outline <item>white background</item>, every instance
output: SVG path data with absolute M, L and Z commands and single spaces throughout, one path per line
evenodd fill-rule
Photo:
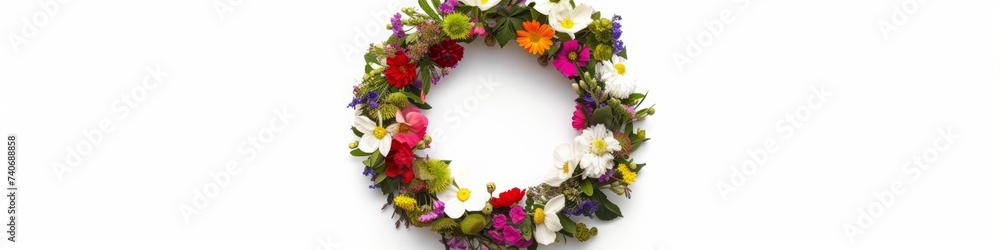
M 609 223 L 588 222 L 600 228 L 600 235 L 585 243 L 555 244 L 547 249 L 1000 249 L 1000 177 L 998 173 L 998 17 L 1000 2 L 984 0 L 926 1 L 918 5 L 899 0 L 796 1 L 593 1 L 586 1 L 605 13 L 621 13 L 632 64 L 658 113 L 640 124 L 652 139 L 634 157 L 649 163 L 635 183 L 631 200 L 615 197 L 625 217 Z M 379 192 L 368 189 L 359 159 L 348 155 L 352 110 L 344 108 L 363 70 L 361 53 L 367 44 L 385 38 L 389 14 L 417 1 L 225 1 L 61 1 L 56 12 L 46 12 L 38 0 L 0 3 L 0 133 L 19 135 L 18 243 L 2 242 L 3 248 L 30 249 L 100 248 L 105 249 L 442 249 L 435 234 L 423 229 L 395 230 Z M 551 148 L 576 136 L 569 126 L 574 96 L 566 81 L 551 68 L 542 68 L 519 47 L 489 48 L 478 41 L 469 47 L 457 70 L 436 87 L 428 100 L 435 108 L 428 112 L 435 141 L 428 153 L 474 171 L 478 179 L 497 182 L 501 189 L 537 184 L 550 163 Z M 197 215 L 185 219 L 181 212 L 229 161 L 239 162 L 240 169 Z M 54 169 L 106 119 L 114 127 L 67 173 Z M 770 138 L 779 148 L 751 173 L 735 170 Z M 937 157 L 919 177 L 903 170 L 905 163 L 929 150 Z M 857 225 L 859 210 L 879 213 L 857 236 L 845 232 L 844 224 Z M 872 193 L 886 192 L 895 180 L 906 186 L 887 208 Z M 702 33 L 702 51 L 681 67 L 675 60 Z M 941 128 L 961 135 L 944 152 L 933 151 Z M 275 135 L 250 158 L 244 143 L 262 133 Z M 798 112 L 804 120 L 791 136 L 779 123 Z M 159 67 L 167 77 L 141 85 L 148 69 Z M 811 88 L 824 88 L 834 95 L 817 107 Z M 270 129 L 275 110 L 286 110 L 293 118 Z M 705 25 L 727 14 L 731 16 L 715 36 Z M 119 103 L 134 92 L 145 96 L 132 107 Z M 733 184 L 732 175 L 746 177 L 724 195 L 719 183 Z M 885 36 L 880 30 L 879 21 L 899 26 Z M 895 15 L 894 7 L 910 9 Z

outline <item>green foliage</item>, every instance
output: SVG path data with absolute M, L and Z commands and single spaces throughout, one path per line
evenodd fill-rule
M 580 187 L 582 192 L 588 196 L 592 196 L 594 191 L 594 188 L 592 183 L 590 179 L 586 179 L 580 183 Z
M 594 197 L 599 204 L 598 209 L 595 214 L 599 219 L 604 220 L 612 220 L 619 217 L 623 217 L 621 212 L 618 206 L 609 200 L 607 196 L 600 190 L 596 190 Z
M 510 9 L 502 8 L 496 12 L 497 16 L 496 20 L 496 25 L 490 30 L 490 34 L 495 38 L 500 46 L 503 47 L 511 40 L 515 39 L 517 36 L 516 31 L 523 29 L 522 23 L 532 17 L 531 12 L 524 6 L 515 5 L 510 7 Z
M 419 0 L 418 3 L 419 5 L 428 16 L 433 19 L 437 20 L 441 20 L 441 17 L 437 14 L 436 7 L 440 5 L 437 2 L 434 7 L 432 7 L 428 4 L 427 0 Z

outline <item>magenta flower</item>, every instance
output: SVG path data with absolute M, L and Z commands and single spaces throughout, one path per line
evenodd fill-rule
M 514 224 L 520 224 L 521 222 L 525 217 L 526 216 L 523 207 L 522 207 L 518 205 L 512 207 L 509 213 L 511 220 Z
M 517 229 L 509 225 L 504 227 L 503 232 L 504 240 L 507 245 L 511 245 L 516 243 L 520 240 L 522 239 L 520 230 Z
M 565 76 L 569 78 L 575 77 L 579 75 L 577 67 L 585 67 L 589 61 L 590 57 L 590 51 L 586 45 L 580 44 L 576 39 L 563 43 L 553 62 L 553 66 Z
M 496 214 L 493 219 L 493 227 L 496 228 L 500 228 L 506 225 L 507 225 L 507 217 L 502 214 Z
M 581 104 L 577 103 L 576 105 L 576 109 L 572 117 L 572 127 L 576 130 L 581 130 L 585 128 L 587 124 L 586 117 L 584 113 L 585 112 L 584 108 Z

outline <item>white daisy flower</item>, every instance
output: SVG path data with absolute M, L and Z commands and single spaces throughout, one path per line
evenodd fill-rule
M 452 218 L 459 218 L 464 215 L 465 211 L 481 211 L 490 197 L 485 184 L 479 185 L 476 183 L 467 183 L 470 179 L 465 171 L 460 168 L 452 168 L 452 173 L 453 179 L 456 185 L 451 185 L 445 190 L 436 194 L 438 199 L 445 202 L 445 213 Z M 474 186 L 466 185 L 468 184 L 474 184 Z
M 607 129 L 603 124 L 598 124 L 583 130 L 581 135 L 576 137 L 575 141 L 579 146 L 583 148 L 583 154 L 580 163 L 580 168 L 584 170 L 583 177 L 596 178 L 601 176 L 611 169 L 614 165 L 612 161 L 614 157 L 612 153 L 622 150 L 620 143 L 613 137 L 613 133 Z
M 606 88 L 611 96 L 622 100 L 626 99 L 635 92 L 637 79 L 633 71 L 627 70 L 627 59 L 614 55 L 611 60 L 598 62 L 596 66 L 597 77 L 606 84 Z
M 553 168 L 551 168 L 549 173 L 545 179 L 545 183 L 551 186 L 556 187 L 560 186 L 563 182 L 572 177 L 580 161 L 581 150 L 577 143 L 568 143 L 557 146 L 553 154 L 554 160 Z
M 580 5 L 575 8 L 557 8 L 550 10 L 549 21 L 550 26 L 556 31 L 568 34 L 573 39 L 575 39 L 575 33 L 587 27 L 593 21 L 591 17 L 594 11 L 589 5 Z
M 391 146 L 392 136 L 381 123 L 381 114 L 379 114 L 380 119 L 377 125 L 376 123 L 366 116 L 362 115 L 360 109 L 355 113 L 356 117 L 354 123 L 354 127 L 363 134 L 359 142 L 358 148 L 362 151 L 368 153 L 373 153 L 378 149 L 383 156 L 387 156 Z
M 548 245 L 554 242 L 556 237 L 556 232 L 562 230 L 563 228 L 557 215 L 565 206 L 565 199 L 564 195 L 560 195 L 551 199 L 545 204 L 544 209 L 540 207 L 536 207 L 533 216 L 533 221 L 536 225 L 535 232 L 535 238 L 538 243 L 542 245 Z

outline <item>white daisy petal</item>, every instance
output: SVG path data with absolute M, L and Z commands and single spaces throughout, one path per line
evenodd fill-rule
M 544 223 L 543 224 L 550 230 L 554 232 L 556 232 L 562 230 L 563 228 L 559 219 L 556 213 L 549 214 L 547 213 L 544 219 Z
M 380 141 L 375 136 L 370 133 L 366 133 L 360 138 L 358 148 L 362 151 L 367 153 L 371 153 L 378 149 L 380 145 Z
M 445 207 L 444 209 L 446 214 L 451 218 L 455 218 L 455 219 L 459 218 L 464 215 L 465 210 L 463 205 L 461 201 L 457 199 L 452 199 L 445 202 Z
M 375 127 L 377 126 L 375 122 L 368 118 L 364 116 L 356 116 L 356 117 L 354 125 L 356 129 L 362 133 L 367 134 L 368 134 L 372 133 Z
M 556 237 L 556 232 L 549 230 L 546 226 L 537 225 L 535 231 L 534 235 L 537 242 L 542 245 L 548 245 L 554 242 Z
M 379 148 L 381 153 L 383 156 L 387 156 L 388 152 L 390 151 L 391 147 L 392 138 L 390 136 L 386 135 L 380 140 L 380 144 Z M 400 150 L 404 150 L 406 149 L 402 149 Z
M 558 195 L 558 196 L 551 198 L 546 204 L 544 209 L 545 213 L 556 213 L 563 209 L 565 205 L 565 196 L 563 195 Z

